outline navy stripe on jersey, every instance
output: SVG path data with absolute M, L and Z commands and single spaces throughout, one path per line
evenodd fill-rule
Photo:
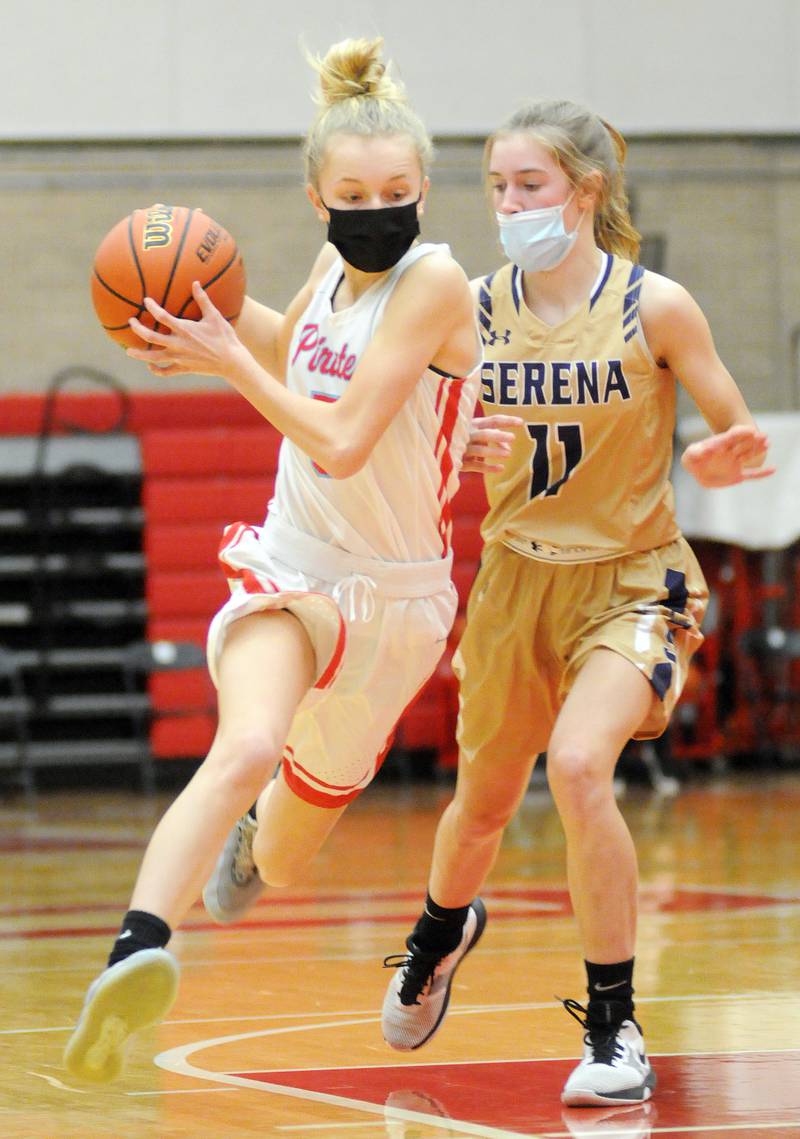
M 605 253 L 606 263 L 596 287 L 591 294 L 589 308 L 591 310 L 600 296 L 610 276 L 614 259 L 612 255 Z
M 644 275 L 644 267 L 639 264 L 633 264 L 626 288 L 629 290 L 639 282 L 640 282 Z
M 629 341 L 636 333 L 638 327 L 639 311 L 639 301 L 642 281 L 644 274 L 644 268 L 638 264 L 633 266 L 627 284 L 623 307 L 623 329 L 625 342 Z
M 522 275 L 522 271 L 517 265 L 513 265 L 511 279 L 511 289 L 513 301 L 518 315 L 520 312 L 522 297 L 521 279 Z
M 478 308 L 478 317 L 481 328 L 481 338 L 485 344 L 487 337 L 491 330 L 492 311 L 493 305 L 491 291 L 491 286 L 494 275 L 493 273 L 484 278 L 479 287 Z

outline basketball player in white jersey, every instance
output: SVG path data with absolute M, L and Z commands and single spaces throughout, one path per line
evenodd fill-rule
M 459 765 L 456 794 L 439 823 L 425 909 L 406 944 L 408 952 L 385 961 L 397 967 L 386 995 L 382 1025 L 387 1042 L 401 1050 L 417 1049 L 436 1033 L 446 1012 L 455 968 L 481 936 L 487 915 L 478 893 L 495 859 L 505 827 L 523 798 L 537 755 L 546 751 L 549 784 L 565 830 L 570 895 L 581 935 L 588 987 L 586 1008 L 571 999 L 563 1003 L 585 1030 L 585 1055 L 566 1083 L 561 1099 L 570 1106 L 637 1103 L 648 1099 L 656 1082 L 634 1014 L 633 979 L 637 876 L 635 849 L 613 793 L 613 770 L 627 739 L 659 736 L 680 693 L 708 595 L 702 573 L 675 520 L 669 476 L 678 377 L 694 399 L 714 434 L 687 449 L 682 461 L 703 486 L 723 486 L 772 473 L 764 464 L 767 444 L 717 353 L 703 314 L 684 288 L 637 265 L 639 238 L 629 218 L 623 180 L 624 140 L 585 107 L 546 100 L 524 107 L 486 145 L 487 182 L 508 264 L 473 284 L 485 349 L 480 400 L 487 413 L 510 412 L 524 420 L 507 464 L 486 479 L 489 507 L 482 529 L 484 551 L 468 605 L 466 630 L 453 662 L 460 684 Z
M 349 40 L 314 61 L 320 77 L 320 110 L 306 141 L 307 193 L 330 239 L 284 317 L 248 299 L 234 331 L 196 285 L 201 321 L 179 321 L 148 301 L 166 336 L 131 322 L 147 346 L 129 351 L 162 377 L 183 373 L 222 375 L 284 434 L 275 491 L 263 528 L 236 523 L 227 529 L 220 557 L 232 595 L 212 622 L 207 653 L 219 696 L 219 725 L 209 756 L 157 826 L 146 852 L 130 905 L 105 970 L 91 986 L 64 1060 L 72 1075 L 99 1083 L 113 1079 L 121 1070 L 124 1042 L 132 1031 L 163 1018 L 175 996 L 179 966 L 164 946 L 204 886 L 207 909 L 220 921 L 233 921 L 253 902 L 265 883 L 287 885 L 316 852 L 346 807 L 371 782 L 391 742 L 394 725 L 437 665 L 454 618 L 458 598 L 451 580 L 451 506 L 477 395 L 481 350 L 468 282 L 446 247 L 416 243 L 427 188 L 428 135 L 380 60 L 380 41 Z

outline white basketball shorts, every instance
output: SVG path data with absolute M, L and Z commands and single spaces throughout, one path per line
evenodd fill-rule
M 457 609 L 457 593 L 451 581 L 452 558 L 420 563 L 395 563 L 359 558 L 290 527 L 273 516 L 260 528 L 237 522 L 225 528 L 219 555 L 232 595 L 212 619 L 206 652 L 211 676 L 217 684 L 217 666 L 229 623 L 249 614 L 273 608 L 290 610 L 303 624 L 315 650 L 317 665 L 315 683 L 298 707 L 284 750 L 282 771 L 288 785 L 302 799 L 318 806 L 339 807 L 356 797 L 374 777 L 390 747 L 397 722 L 433 672 L 443 652 Z

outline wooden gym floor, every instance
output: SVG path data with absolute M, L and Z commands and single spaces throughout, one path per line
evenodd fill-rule
M 214 928 L 199 906 L 172 942 L 183 968 L 180 996 L 166 1023 L 134 1040 L 124 1080 L 99 1090 L 72 1083 L 59 1060 L 90 979 L 100 970 L 124 909 L 145 841 L 173 793 L 149 800 L 132 791 L 54 791 L 41 794 L 36 808 L 10 796 L 0 801 L 3 891 L 0 901 L 0 973 L 4 1014 L 0 1028 L 0 1136 L 57 1139 L 277 1136 L 289 1139 L 435 1139 L 447 1136 L 533 1136 L 800 1138 L 800 773 L 751 773 L 691 779 L 674 798 L 630 785 L 620 800 L 637 841 L 643 882 L 637 970 L 638 1012 L 660 1081 L 651 1104 L 623 1109 L 561 1109 L 559 1089 L 581 1048 L 580 1031 L 555 997 L 584 997 L 580 952 L 564 886 L 563 837 L 546 789 L 533 789 L 509 832 L 485 897 L 490 917 L 484 940 L 457 976 L 450 1016 L 434 1042 L 416 1054 L 395 1054 L 382 1042 L 378 1017 L 386 980 L 382 957 L 400 951 L 423 895 L 434 824 L 451 791 L 447 785 L 380 782 L 349 810 L 306 881 L 288 892 L 272 892 L 244 925 L 231 929 Z

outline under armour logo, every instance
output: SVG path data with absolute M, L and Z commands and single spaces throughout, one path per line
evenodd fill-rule
M 490 347 L 499 342 L 501 342 L 506 345 L 510 343 L 511 335 L 511 330 L 507 329 L 501 334 L 493 328 L 489 330 L 487 343 Z

